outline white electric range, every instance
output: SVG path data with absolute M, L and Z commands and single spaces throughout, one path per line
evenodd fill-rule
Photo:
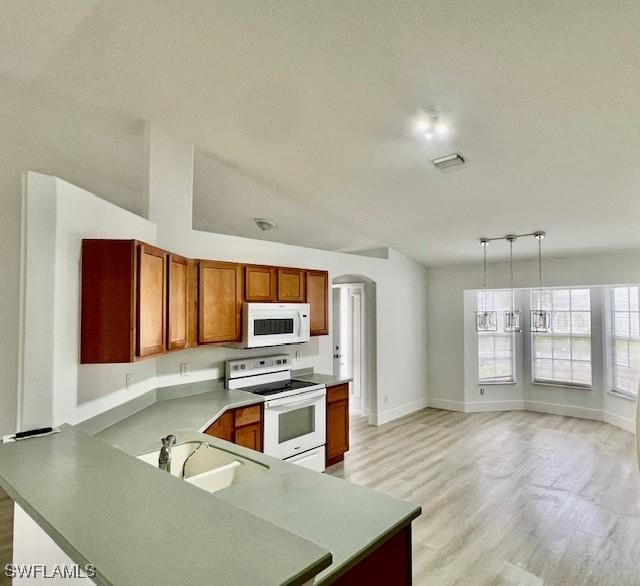
M 250 392 L 265 398 L 264 409 L 264 453 L 318 471 L 325 471 L 326 415 L 326 388 L 324 384 L 318 384 L 291 378 L 291 357 L 286 354 L 226 361 L 225 380 L 227 388 Z

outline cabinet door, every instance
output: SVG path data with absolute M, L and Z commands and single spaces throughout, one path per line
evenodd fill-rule
M 135 330 L 136 298 L 135 284 L 136 262 L 136 243 L 130 240 L 85 239 L 82 243 L 82 256 L 81 335 L 81 363 L 123 363 L 132 362 L 135 358 L 136 347 Z
M 275 268 L 267 266 L 247 265 L 245 268 L 245 292 L 246 300 L 252 302 L 271 302 L 276 300 L 276 272 Z
M 167 253 L 160 249 L 141 243 L 138 245 L 137 298 L 137 318 L 136 322 L 137 342 L 137 355 L 142 357 L 160 353 L 165 350 L 166 286 L 166 265 Z
M 304 271 L 300 269 L 281 268 L 277 270 L 277 275 L 278 293 L 277 295 L 278 301 L 287 302 L 305 302 L 305 286 Z
M 348 396 L 349 390 L 348 383 L 327 388 L 327 437 L 326 454 L 327 466 L 343 460 L 344 454 L 349 448 L 349 403 Z
M 240 264 L 208 261 L 199 261 L 199 295 L 198 312 L 199 316 L 198 339 L 199 343 L 208 343 L 234 341 L 239 341 L 242 336 L 241 325 L 242 303 L 242 276 Z
M 234 438 L 234 416 L 233 411 L 227 411 L 220 417 L 213 422 L 205 431 L 206 434 L 228 441 L 233 442 Z
M 310 305 L 310 332 L 311 336 L 322 335 L 328 334 L 328 273 L 325 271 L 307 271 L 306 287 L 307 297 L 307 301 Z
M 189 324 L 189 301 L 188 297 L 189 279 L 189 269 L 187 259 L 176 255 L 170 254 L 168 258 L 168 269 L 169 273 L 168 286 L 168 334 L 167 345 L 169 350 L 175 349 L 186 348 L 188 344 Z
M 235 428 L 235 434 L 234 443 L 258 451 L 262 451 L 262 427 L 261 423 L 256 423 Z

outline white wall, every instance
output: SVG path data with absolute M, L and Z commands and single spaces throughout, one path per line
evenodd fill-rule
M 604 392 L 604 366 L 599 363 L 602 352 L 594 353 L 594 382 L 600 386 L 593 393 L 533 385 L 525 383 L 521 389 L 507 385 L 485 385 L 485 397 L 479 395 L 479 386 L 471 380 L 473 370 L 470 347 L 465 353 L 465 313 L 468 330 L 473 328 L 472 310 L 468 302 L 465 312 L 464 293 L 482 286 L 482 269 L 480 263 L 474 264 L 428 269 L 428 286 L 429 382 L 430 404 L 451 409 L 483 410 L 485 404 L 524 400 L 529 408 L 548 408 L 547 403 L 573 406 L 575 414 L 597 416 L 589 410 L 604 412 L 618 418 L 617 423 L 628 429 L 635 419 L 633 402 Z M 640 252 L 628 251 L 606 254 L 547 259 L 544 263 L 544 284 L 550 286 L 582 286 L 616 284 L 632 284 L 640 282 Z M 516 263 L 517 286 L 528 287 L 537 286 L 537 260 L 527 260 Z M 503 288 L 508 286 L 509 280 L 508 264 L 490 264 L 488 287 Z M 600 304 L 596 293 L 595 313 L 592 322 L 594 339 L 601 339 Z M 527 372 L 528 348 L 525 344 L 522 348 L 522 366 Z M 467 339 L 467 344 L 474 343 Z
M 20 301 L 21 203 L 23 175 L 29 169 L 59 176 L 88 189 L 92 192 L 121 206 L 134 211 L 142 211 L 142 189 L 132 168 L 136 168 L 136 149 L 142 151 L 143 141 L 142 127 L 112 119 L 106 113 L 96 112 L 85 104 L 75 102 L 67 96 L 44 95 L 0 80 L 0 222 L 3 250 L 0 260 L 0 363 L 0 434 L 8 434 L 16 430 L 19 351 Z
M 25 239 L 24 264 L 25 314 L 22 382 L 18 426 L 22 429 L 77 421 L 149 390 L 154 385 L 155 365 L 151 360 L 129 365 L 79 365 L 80 294 L 81 238 L 101 237 L 106 234 L 115 238 L 136 238 L 152 243 L 156 242 L 156 226 L 147 220 L 99 198 L 71 184 L 50 176 L 30 172 L 26 178 L 24 235 Z M 128 389 L 124 389 L 125 373 L 133 374 L 134 384 Z
M 223 361 L 249 352 L 216 347 L 192 349 L 131 365 L 95 365 L 78 367 L 79 327 L 79 251 L 82 237 L 135 237 L 155 243 L 190 257 L 328 269 L 330 278 L 346 274 L 360 274 L 376 282 L 377 298 L 378 382 L 372 417 L 375 422 L 386 421 L 425 406 L 427 401 L 426 330 L 426 268 L 391 249 L 388 260 L 306 248 L 185 229 L 179 201 L 187 197 L 191 145 L 178 139 L 172 142 L 164 132 L 150 151 L 150 168 L 155 170 L 149 185 L 165 185 L 162 173 L 178 174 L 165 184 L 184 187 L 165 191 L 159 207 L 154 207 L 154 198 L 149 198 L 149 212 L 156 220 L 155 224 L 129 213 L 59 179 L 31 176 L 27 202 L 41 202 L 29 207 L 26 226 L 38 224 L 37 235 L 49 235 L 39 249 L 46 249 L 54 233 L 53 264 L 37 254 L 29 256 L 28 274 L 44 274 L 56 286 L 28 290 L 31 300 L 26 313 L 30 324 L 33 307 L 54 307 L 54 327 L 38 352 L 29 353 L 30 341 L 41 334 L 37 328 L 25 328 L 25 358 L 39 378 L 25 380 L 23 399 L 24 426 L 79 421 L 145 392 L 149 388 L 221 376 Z M 321 372 L 332 373 L 332 336 L 323 336 L 299 347 L 303 356 L 293 364 L 295 368 L 312 367 Z M 190 362 L 191 376 L 179 376 L 180 362 Z M 134 375 L 134 387 L 124 389 L 125 375 L 130 372 Z M 55 213 L 39 213 L 47 208 L 54 209 Z M 248 351 L 263 354 L 264 350 Z

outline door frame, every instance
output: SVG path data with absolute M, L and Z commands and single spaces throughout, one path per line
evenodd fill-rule
M 332 285 L 332 291 L 347 291 L 347 305 L 343 308 L 341 295 L 336 305 L 334 302 L 334 317 L 337 327 L 334 327 L 334 336 L 340 344 L 336 345 L 336 339 L 334 339 L 334 373 L 336 375 L 335 354 L 344 344 L 340 333 L 341 329 L 339 322 L 342 318 L 342 311 L 346 308 L 349 322 L 348 326 L 351 331 L 348 353 L 350 363 L 348 369 L 355 382 L 355 355 L 354 351 L 355 331 L 356 326 L 353 309 L 353 301 L 357 296 L 360 305 L 359 318 L 359 374 L 358 378 L 359 388 L 352 382 L 350 386 L 350 406 L 354 407 L 353 412 L 361 414 L 367 414 L 370 407 L 370 399 L 367 391 L 368 387 L 367 329 L 367 315 L 365 283 L 338 283 Z M 359 396 L 355 395 L 357 389 Z

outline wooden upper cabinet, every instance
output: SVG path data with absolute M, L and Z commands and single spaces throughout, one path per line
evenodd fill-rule
M 242 314 L 242 268 L 240 264 L 200 260 L 198 264 L 199 303 L 198 308 L 198 343 L 206 343 L 238 341 L 242 338 L 241 322 Z
M 82 243 L 81 278 L 82 287 L 81 300 L 81 363 L 119 363 L 132 362 L 135 358 L 136 272 L 136 243 L 132 240 L 84 239 Z
M 304 302 L 306 297 L 305 292 L 305 277 L 304 270 L 300 269 L 280 268 L 277 271 L 277 300 L 283 302 Z
M 246 301 L 253 302 L 272 302 L 276 300 L 276 271 L 275 267 L 255 265 L 247 265 L 245 268 L 245 295 Z
M 143 357 L 164 352 L 165 348 L 166 329 L 166 291 L 167 253 L 160 249 L 138 242 L 137 249 L 137 309 L 136 338 L 137 355 Z
M 190 291 L 192 277 L 188 259 L 169 253 L 168 260 L 168 293 L 167 346 L 169 350 L 186 348 L 189 344 L 190 328 L 190 321 L 192 314 Z
M 310 270 L 306 272 L 306 289 L 307 301 L 310 305 L 310 336 L 327 335 L 329 330 L 328 321 L 329 315 L 328 300 L 328 272 L 324 271 Z

